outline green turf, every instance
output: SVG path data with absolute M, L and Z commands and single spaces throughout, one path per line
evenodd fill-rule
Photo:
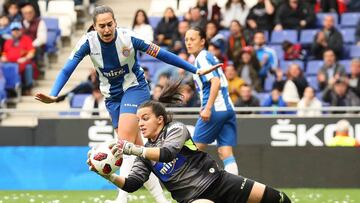
M 116 191 L 111 191 L 105 190 L 107 191 L 0 191 L 0 203 L 76 203 L 100 203 L 107 199 L 113 199 L 116 195 Z M 360 202 L 360 189 L 285 189 L 282 191 L 286 192 L 293 202 L 316 203 L 355 203 Z M 152 198 L 147 191 L 143 189 L 129 195 L 130 203 L 145 203 L 154 202 Z M 170 198 L 170 195 L 167 191 L 166 195 Z

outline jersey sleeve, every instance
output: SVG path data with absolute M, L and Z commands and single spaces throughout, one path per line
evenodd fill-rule
M 174 123 L 167 127 L 166 137 L 164 143 L 160 149 L 160 156 L 159 161 L 162 162 L 169 162 L 173 160 L 180 151 L 184 145 L 187 139 L 188 141 L 189 137 L 189 134 L 187 129 L 185 125 L 181 123 Z
M 85 34 L 77 44 L 75 48 L 71 54 L 69 58 L 60 72 L 57 77 L 50 94 L 52 96 L 57 96 L 70 77 L 72 73 L 84 57 L 90 53 L 90 46 L 86 36 Z
M 151 171 L 143 158 L 137 157 L 128 176 L 125 180 L 125 183 L 122 189 L 127 192 L 133 192 L 139 189 L 139 188 L 143 186 L 143 185 L 148 179 L 150 175 Z
M 162 49 L 157 45 L 151 42 L 147 41 L 144 40 L 134 35 L 135 36 L 131 36 L 131 40 L 134 48 L 143 52 L 164 62 L 174 66 L 178 67 L 195 74 L 197 70 L 197 68 L 179 57 L 176 55 L 164 49 Z
M 219 62 L 217 58 L 207 52 L 201 52 L 197 59 L 198 67 L 201 69 L 208 69 L 214 65 L 218 64 Z M 203 76 L 201 76 L 201 78 L 207 81 L 209 81 L 213 78 L 216 77 L 220 77 L 220 75 L 217 69 Z

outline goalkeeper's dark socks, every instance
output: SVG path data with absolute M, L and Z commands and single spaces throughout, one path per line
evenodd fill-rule
M 266 186 L 261 202 L 262 203 L 291 203 L 291 201 L 288 196 L 284 193 L 276 190 L 270 187 Z

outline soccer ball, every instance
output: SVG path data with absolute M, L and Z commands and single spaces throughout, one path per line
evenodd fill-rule
M 102 143 L 93 148 L 90 153 L 90 162 L 92 166 L 99 174 L 104 175 L 109 175 L 115 172 L 119 169 L 121 165 L 123 160 L 122 155 L 118 156 L 120 157 L 115 157 L 112 153 L 110 148 L 109 147 L 109 143 Z

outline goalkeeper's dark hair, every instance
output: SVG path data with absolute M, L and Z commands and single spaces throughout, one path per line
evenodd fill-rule
M 184 96 L 181 94 L 182 88 L 182 80 L 179 80 L 174 82 L 170 82 L 162 91 L 158 99 L 158 101 L 152 101 L 154 100 L 147 101 L 141 104 L 138 108 L 139 109 L 147 107 L 151 107 L 153 112 L 157 117 L 162 116 L 163 116 L 165 125 L 171 122 L 172 122 L 172 114 L 171 112 L 167 112 L 165 107 L 175 106 L 179 106 L 183 104 L 182 97 Z

